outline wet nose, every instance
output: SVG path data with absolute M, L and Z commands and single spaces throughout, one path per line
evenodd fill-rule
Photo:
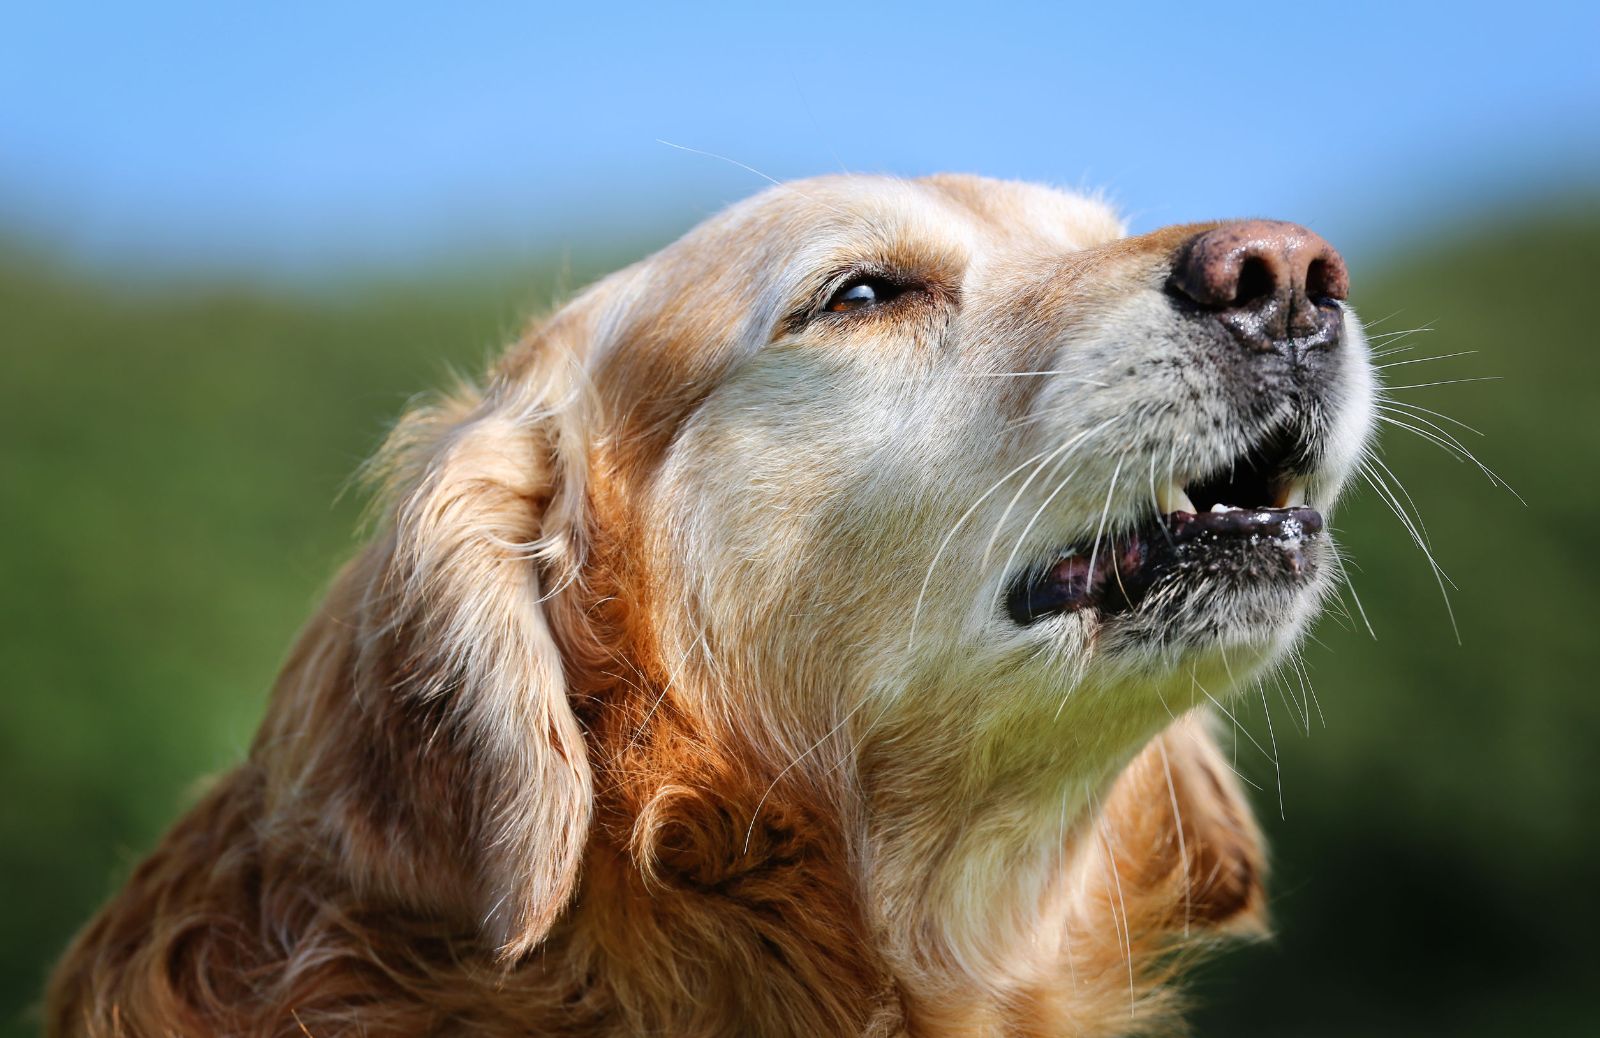
M 1299 225 L 1278 221 L 1254 220 L 1223 224 L 1187 240 L 1177 252 L 1168 287 L 1174 295 L 1214 314 L 1241 344 L 1254 351 L 1280 353 L 1297 360 L 1310 350 L 1327 348 L 1338 343 L 1343 315 L 1337 303 L 1348 295 L 1348 274 L 1341 256 L 1321 237 Z

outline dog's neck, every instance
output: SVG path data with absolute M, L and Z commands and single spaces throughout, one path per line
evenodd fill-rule
M 588 721 L 597 754 L 597 826 L 578 900 L 545 956 L 551 961 L 605 961 L 597 975 L 641 978 L 612 989 L 622 1012 L 666 1031 L 694 1031 L 683 1012 L 723 1013 L 732 1031 L 792 1020 L 794 1033 L 1117 1034 L 1170 1008 L 1164 983 L 1174 947 L 1191 928 L 1238 917 L 1253 888 L 1246 874 L 1235 903 L 1221 904 L 1216 881 L 1240 855 L 1210 852 L 1207 876 L 1200 876 L 1201 819 L 1176 819 L 1173 810 L 1184 785 L 1206 780 L 1188 768 L 1190 727 L 1180 723 L 1138 755 L 1051 790 L 1001 774 L 982 791 L 931 793 L 925 765 L 914 785 L 876 774 L 876 792 L 861 792 L 857 777 L 828 787 L 731 756 L 674 707 L 670 691 L 642 689 L 635 680 L 615 699 L 595 696 Z M 737 1001 L 707 1004 L 707 992 L 728 990 L 728 976 L 737 976 Z M 681 989 L 651 988 L 664 976 L 676 977 Z M 665 971 L 651 957 L 666 956 L 677 965 Z
M 621 702 L 595 697 L 588 724 L 596 759 L 596 823 L 576 903 L 539 956 L 552 969 L 571 971 L 573 961 L 590 963 L 594 977 L 604 977 L 615 1012 L 639 1030 L 660 1033 L 894 1034 L 904 1017 L 893 977 L 877 952 L 851 862 L 857 857 L 834 802 L 821 790 L 779 782 L 709 741 L 665 694 L 638 710 L 642 692 L 634 681 Z
M 1221 923 L 1246 928 L 1259 909 L 1257 847 L 1247 813 L 1228 793 L 1233 784 L 1201 723 L 1170 720 L 1157 704 L 1123 726 L 1066 716 L 1053 701 L 1043 717 L 992 715 L 986 729 L 975 732 L 970 713 L 944 711 L 952 730 L 888 732 L 860 752 L 771 759 L 696 715 L 692 668 L 663 663 L 647 596 L 627 588 L 605 544 L 596 544 L 584 607 L 598 652 L 569 677 L 595 771 L 595 821 L 577 898 L 536 959 L 547 967 L 603 978 L 620 1017 L 657 1033 L 1124 1034 L 1169 1011 L 1174 949 Z M 1094 733 L 1094 744 L 1071 745 L 1062 733 Z M 936 759 L 913 759 L 906 746 L 921 747 Z M 770 701 L 752 690 L 735 702 Z M 1096 708 L 1082 699 L 1065 712 Z

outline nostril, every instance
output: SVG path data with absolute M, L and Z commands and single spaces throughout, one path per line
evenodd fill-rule
M 1243 262 L 1240 268 L 1237 285 L 1232 302 L 1234 306 L 1245 307 L 1256 301 L 1269 299 L 1275 295 L 1277 287 L 1276 280 L 1272 269 L 1267 262 L 1258 256 L 1248 256 Z
M 1307 270 L 1305 283 L 1307 294 L 1314 303 L 1325 303 L 1332 300 L 1327 261 L 1319 258 L 1311 262 Z
M 1341 257 L 1330 249 L 1322 255 L 1312 260 L 1308 266 L 1305 278 L 1306 295 L 1315 303 L 1326 304 L 1347 298 L 1349 290 L 1349 277 Z

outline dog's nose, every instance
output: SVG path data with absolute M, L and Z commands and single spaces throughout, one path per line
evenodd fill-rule
M 1177 252 L 1168 291 L 1214 314 L 1245 347 L 1262 352 L 1278 352 L 1296 360 L 1308 350 L 1327 348 L 1338 342 L 1343 314 L 1336 301 L 1347 298 L 1348 274 L 1341 256 L 1321 237 L 1299 225 L 1279 221 L 1251 220 L 1220 225 L 1186 241 Z

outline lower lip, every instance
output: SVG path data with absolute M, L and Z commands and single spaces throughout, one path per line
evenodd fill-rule
M 1322 531 L 1324 523 L 1320 513 L 1308 507 L 1248 510 L 1242 509 L 1203 513 L 1175 512 L 1164 517 L 1165 526 L 1178 544 L 1206 536 L 1244 536 L 1283 539 L 1315 535 Z
M 1203 513 L 1175 512 L 1128 536 L 1113 538 L 1087 553 L 1078 552 L 1061 559 L 1041 576 L 1019 580 L 1008 597 L 1008 612 L 1017 624 L 1027 626 L 1046 616 L 1095 607 L 1106 613 L 1135 610 L 1149 591 L 1168 574 L 1213 546 L 1242 543 L 1269 546 L 1288 554 L 1291 571 L 1299 574 L 1307 563 L 1301 547 L 1302 539 L 1320 534 L 1324 526 L 1322 515 L 1311 508 L 1298 507 L 1282 509 L 1245 509 Z

